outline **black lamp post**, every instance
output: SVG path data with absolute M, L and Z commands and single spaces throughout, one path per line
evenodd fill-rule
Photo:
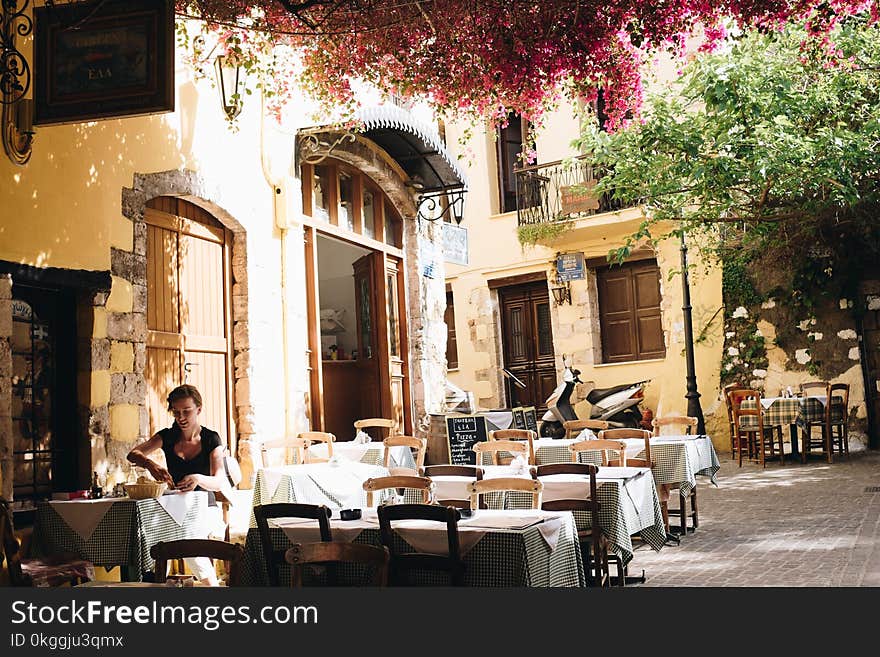
M 692 317 L 692 309 L 690 299 L 690 294 L 686 239 L 684 231 L 681 235 L 681 259 L 682 271 L 683 313 L 686 363 L 687 369 L 686 382 L 687 416 L 698 418 L 697 434 L 705 434 L 705 424 L 698 391 L 695 371 Z

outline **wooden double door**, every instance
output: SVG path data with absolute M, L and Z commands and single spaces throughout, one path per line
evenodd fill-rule
M 551 321 L 549 295 L 546 281 L 535 282 L 498 288 L 502 315 L 502 346 L 504 367 L 526 385 L 524 389 L 505 377 L 508 406 L 534 406 L 540 409 L 546 409 L 545 402 L 557 385 L 557 378 Z
M 200 424 L 219 433 L 225 444 L 234 450 L 232 395 L 230 291 L 231 286 L 230 257 L 231 234 L 208 213 L 187 201 L 171 197 L 161 197 L 149 202 L 145 215 L 147 230 L 147 340 L 145 372 L 150 435 L 174 422 L 167 410 L 166 396 L 173 388 L 184 383 L 195 385 L 204 399 Z

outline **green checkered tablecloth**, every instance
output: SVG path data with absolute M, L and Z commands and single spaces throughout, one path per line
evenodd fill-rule
M 466 586 L 483 587 L 583 587 L 587 583 L 574 519 L 570 518 L 562 527 L 555 549 L 550 548 L 538 529 L 534 526 L 519 530 L 487 530 L 485 534 L 464 557 L 466 567 L 464 579 Z M 253 528 L 248 531 L 241 573 L 243 584 L 249 586 L 267 586 L 268 582 L 259 532 Z M 448 578 L 442 573 L 421 572 L 418 582 L 427 586 L 447 586 Z M 288 549 L 292 544 L 280 528 L 270 527 L 273 550 Z M 379 529 L 364 529 L 354 542 L 381 545 Z M 339 572 L 340 579 L 351 585 L 361 584 L 357 569 L 347 568 Z M 396 549 L 402 551 L 412 551 L 411 547 L 395 533 Z M 289 566 L 285 565 L 281 567 L 280 582 L 290 582 Z
M 48 501 L 38 504 L 35 518 L 32 548 L 37 556 L 47 556 L 64 552 L 73 553 L 99 567 L 130 566 L 139 574 L 154 569 L 154 562 L 149 554 L 150 547 L 159 542 L 204 537 L 208 535 L 207 514 L 208 493 L 196 492 L 199 502 L 192 505 L 181 525 L 177 524 L 156 499 L 132 500 L 123 498 L 113 503 L 87 541 L 69 527 Z
M 795 424 L 804 427 L 808 423 L 823 423 L 825 416 L 825 407 L 824 398 L 812 397 L 799 397 L 783 398 L 762 399 L 763 417 L 763 423 L 765 427 L 785 426 Z M 831 413 L 832 421 L 840 422 L 845 419 L 847 413 L 841 400 L 832 400 Z M 741 428 L 756 428 L 758 424 L 757 418 L 753 416 L 741 416 L 740 421 Z M 745 410 L 755 410 L 755 399 L 747 399 L 742 402 L 741 408 Z
M 334 456 L 351 459 L 353 455 L 359 462 L 372 465 L 383 466 L 384 462 L 384 447 L 381 442 L 371 443 L 366 446 L 343 441 L 334 443 Z M 390 467 L 416 469 L 416 462 L 411 449 L 404 446 L 391 447 Z M 309 448 L 309 455 L 313 455 L 319 458 L 326 458 L 328 451 L 325 443 L 317 443 Z

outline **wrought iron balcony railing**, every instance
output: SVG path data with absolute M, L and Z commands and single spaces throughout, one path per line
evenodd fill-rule
M 606 194 L 599 196 L 593 193 L 593 188 L 601 176 L 601 170 L 592 164 L 586 155 L 565 163 L 559 161 L 515 170 L 516 182 L 518 225 L 572 220 L 599 213 L 622 209 L 625 205 Z

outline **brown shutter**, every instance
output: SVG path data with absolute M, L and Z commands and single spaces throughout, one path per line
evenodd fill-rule
M 448 369 L 454 369 L 458 368 L 458 363 L 457 340 L 455 325 L 454 300 L 452 291 L 446 291 L 446 308 L 444 314 L 444 321 L 447 327 L 447 347 L 446 351 L 447 365 Z
M 603 362 L 620 362 L 656 358 L 662 358 L 665 354 L 660 308 L 659 271 L 655 261 L 644 261 L 603 268 L 597 271 L 600 313 L 600 324 L 603 352 Z

